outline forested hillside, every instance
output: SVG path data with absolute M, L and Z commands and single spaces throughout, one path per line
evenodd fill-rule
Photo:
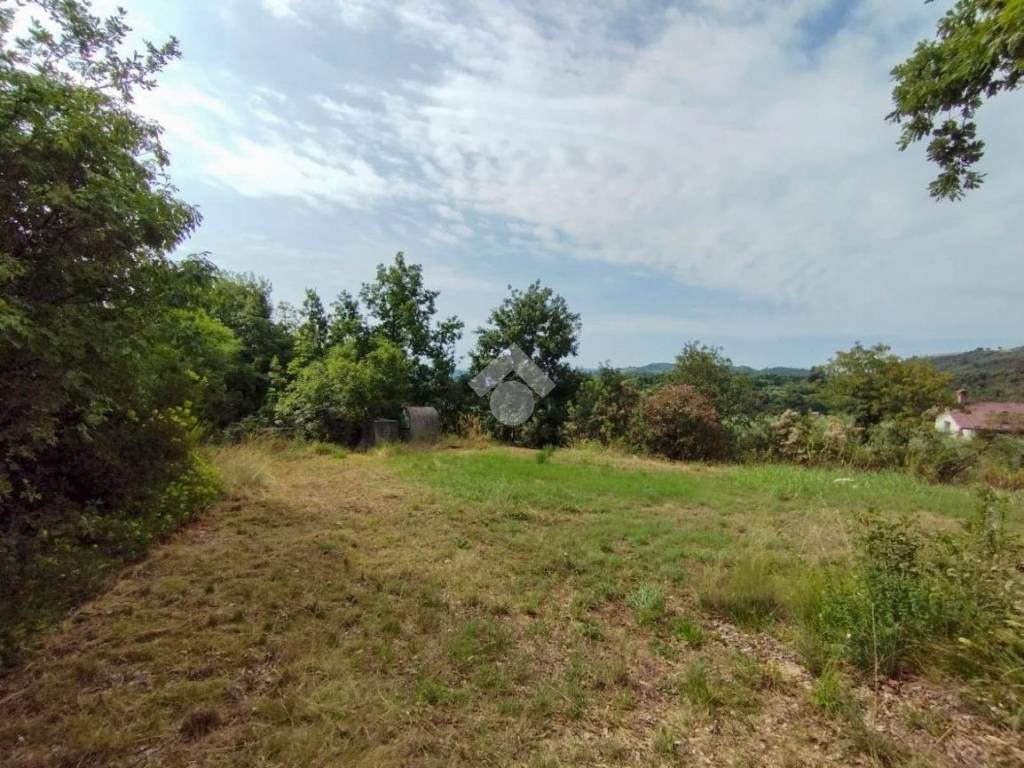
M 955 386 L 967 388 L 972 398 L 981 399 L 1019 401 L 1024 400 L 1024 346 L 1008 349 L 988 349 L 980 348 L 967 352 L 926 357 L 938 370 L 952 375 Z

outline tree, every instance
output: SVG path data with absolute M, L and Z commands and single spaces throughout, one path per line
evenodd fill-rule
M 219 394 L 211 399 L 208 393 L 186 398 L 198 406 L 205 422 L 221 428 L 257 413 L 263 405 L 269 390 L 272 360 L 290 360 L 292 343 L 286 328 L 275 320 L 270 295 L 271 287 L 267 281 L 252 275 L 237 275 L 224 272 L 203 256 L 191 256 L 167 269 L 162 301 L 168 310 L 159 324 L 165 331 L 155 339 L 182 354 L 195 345 L 178 346 L 176 339 L 183 343 L 195 337 L 196 323 L 212 331 L 215 325 L 230 333 L 238 350 L 224 366 L 221 377 L 212 369 L 197 369 L 183 362 L 177 371 L 166 371 L 170 381 L 187 370 L 187 379 L 194 384 L 217 381 Z M 182 319 L 192 325 L 193 332 L 183 332 Z
M 732 417 L 751 414 L 754 408 L 755 394 L 750 376 L 735 373 L 731 360 L 725 356 L 721 348 L 704 345 L 696 340 L 687 343 L 677 357 L 670 378 L 675 381 L 688 384 L 711 399 L 721 417 Z
M 1018 0 L 960 0 L 939 20 L 936 39 L 919 41 L 912 56 L 891 71 L 896 84 L 893 90 L 894 109 L 886 119 L 902 126 L 898 147 L 902 150 L 929 136 L 928 159 L 939 166 L 940 172 L 929 188 L 932 196 L 938 199 L 957 200 L 982 183 L 985 175 L 973 169 L 984 153 L 984 142 L 977 137 L 976 113 L 986 98 L 1019 88 L 1024 74 L 1024 4 Z
M 412 366 L 411 395 L 419 402 L 435 402 L 450 384 L 455 368 L 455 344 L 461 336 L 463 323 L 454 316 L 435 322 L 437 291 L 427 289 L 424 285 L 421 265 L 406 263 L 404 253 L 399 252 L 391 265 L 379 264 L 374 282 L 363 285 L 360 294 L 370 318 L 370 333 L 387 341 L 403 351 Z M 350 313 L 351 306 L 344 306 L 343 310 Z
M 347 291 L 341 291 L 338 296 L 332 304 L 332 310 L 329 322 L 328 337 L 331 346 L 343 345 L 351 341 L 356 342 L 358 348 L 365 353 L 368 341 L 369 332 L 359 307 L 358 301 Z
M 538 403 L 533 418 L 517 430 L 516 437 L 523 443 L 536 446 L 561 443 L 562 439 L 562 426 L 567 417 L 567 407 L 575 393 L 579 380 L 566 360 L 577 353 L 581 324 L 579 315 L 570 311 L 565 299 L 536 281 L 524 291 L 509 287 L 510 295 L 488 316 L 489 327 L 477 328 L 478 339 L 476 349 L 471 355 L 473 371 L 481 369 L 515 343 L 549 376 L 556 385 L 554 391 Z M 487 423 L 492 431 L 499 432 L 499 426 L 488 418 Z
M 323 358 L 329 346 L 329 320 L 320 297 L 314 289 L 306 289 L 303 303 L 298 316 L 298 324 L 294 333 L 294 353 L 293 368 L 297 370 L 312 362 Z
M 687 384 L 670 384 L 653 391 L 643 397 L 633 432 L 632 442 L 643 450 L 675 460 L 703 460 L 720 458 L 724 451 L 724 434 L 712 401 L 709 397 Z
M 173 39 L 159 48 L 147 43 L 145 54 L 120 55 L 127 30 L 123 10 L 105 21 L 91 15 L 86 4 L 72 0 L 40 0 L 34 5 L 48 17 L 46 25 L 34 21 L 25 38 L 11 40 L 13 8 L 0 9 L 0 217 L 0 443 L 0 505 L 6 513 L 75 501 L 101 506 L 128 505 L 161 490 L 188 462 L 187 424 L 154 396 L 144 372 L 153 361 L 143 332 L 150 324 L 167 255 L 200 221 L 195 209 L 178 200 L 165 174 L 168 158 L 159 141 L 159 127 L 130 111 L 134 91 L 153 87 L 156 73 L 179 52 Z
M 275 422 L 303 438 L 333 441 L 352 444 L 357 441 L 367 420 L 378 416 L 395 414 L 409 395 L 410 364 L 401 349 L 386 340 L 378 338 L 369 352 L 363 356 L 354 340 L 331 348 L 322 359 L 314 360 L 300 370 L 277 399 L 275 405 Z
M 931 363 L 920 359 L 902 359 L 892 354 L 889 347 L 881 344 L 867 349 L 857 342 L 850 350 L 838 353 L 822 370 L 821 398 L 832 410 L 852 415 L 858 426 L 869 429 L 886 419 L 912 422 L 920 419 L 923 413 L 930 408 L 951 402 L 950 386 L 952 377 L 937 371 Z
M 639 400 L 639 393 L 624 373 L 605 364 L 594 375 L 588 376 L 582 381 L 573 400 L 569 405 L 566 432 L 571 440 L 593 440 L 607 445 L 626 442 L 630 432 Z

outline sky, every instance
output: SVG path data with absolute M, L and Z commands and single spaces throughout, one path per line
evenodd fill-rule
M 273 282 L 275 299 L 297 303 L 310 286 L 328 302 L 343 288 L 353 292 L 398 251 L 423 266 L 426 284 L 441 291 L 438 308 L 467 322 L 459 353 L 468 351 L 489 311 L 514 287 L 541 279 L 583 316 L 579 364 L 637 365 L 670 360 L 690 338 L 720 346 L 737 364 L 802 366 L 819 363 L 856 341 L 889 343 L 900 355 L 1024 344 L 1024 263 L 1018 218 L 1024 185 L 1023 96 L 996 97 L 978 113 L 986 148 L 986 184 L 960 203 L 936 202 L 926 192 L 935 171 L 921 147 L 897 151 L 898 129 L 884 120 L 891 107 L 890 70 L 933 30 L 949 1 L 885 0 L 744 2 L 740 0 L 474 0 L 120 0 L 138 37 L 179 39 L 183 54 L 138 101 L 138 109 L 162 123 L 180 196 L 200 208 L 205 221 L 179 253 L 205 252 L 227 270 L 254 272 Z M 119 4 L 101 0 L 97 12 Z

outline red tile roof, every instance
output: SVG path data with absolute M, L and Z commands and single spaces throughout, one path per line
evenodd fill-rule
M 959 429 L 983 430 L 1019 433 L 1024 433 L 1024 403 L 1008 402 L 973 402 L 955 408 L 950 412 Z

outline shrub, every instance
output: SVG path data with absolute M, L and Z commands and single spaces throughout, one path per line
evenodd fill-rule
M 828 572 L 805 617 L 820 659 L 845 660 L 861 671 L 898 677 L 931 664 L 975 675 L 1000 676 L 1001 695 L 1020 696 L 1024 693 L 1024 675 L 1021 671 L 1024 649 L 1019 630 L 1024 620 L 1024 585 L 1016 567 L 1020 550 L 1016 541 L 1005 532 L 1006 501 L 987 491 L 981 494 L 975 515 L 960 533 L 929 533 L 909 519 L 889 520 L 871 512 L 860 521 L 855 560 L 848 570 Z
M 773 457 L 796 463 L 811 465 L 844 464 L 851 462 L 858 450 L 863 432 L 855 423 L 852 417 L 840 415 L 802 414 L 787 410 L 769 424 L 771 436 L 771 453 Z
M 607 445 L 625 442 L 628 437 L 639 400 L 639 394 L 624 374 L 614 368 L 602 367 L 596 375 L 586 378 L 581 384 L 574 399 L 569 405 L 566 432 L 571 441 L 594 441 Z
M 640 449 L 672 459 L 706 460 L 720 458 L 724 452 L 724 433 L 715 408 L 708 397 L 697 392 L 692 386 L 685 384 L 676 384 L 662 387 L 645 396 L 641 401 L 638 416 L 632 431 L 632 442 Z
M 332 347 L 322 359 L 315 359 L 299 369 L 295 379 L 287 387 L 275 404 L 275 422 L 305 439 L 353 443 L 358 440 L 364 422 L 369 418 L 386 414 L 396 415 L 409 392 L 409 362 L 400 348 L 385 341 L 379 341 L 373 350 L 362 357 L 355 341 Z
M 752 417 L 741 416 L 723 419 L 722 422 L 729 455 L 733 460 L 757 462 L 771 459 L 773 455 L 773 432 L 771 426 L 773 420 L 769 417 Z
M 969 441 L 946 435 L 932 429 L 920 430 L 908 443 L 906 458 L 907 467 L 911 472 L 932 482 L 951 482 L 966 478 L 975 462 L 974 450 Z

